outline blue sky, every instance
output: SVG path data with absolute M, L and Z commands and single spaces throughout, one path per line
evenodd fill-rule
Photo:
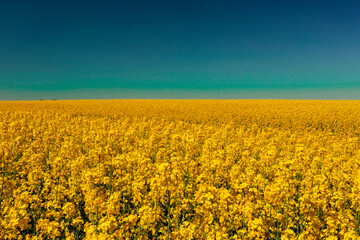
M 0 2 L 0 99 L 134 98 L 297 98 L 356 99 L 360 85 L 360 2 L 356 1 L 204 1 L 165 1 L 154 0 L 150 1 L 59 1 L 14 1 Z

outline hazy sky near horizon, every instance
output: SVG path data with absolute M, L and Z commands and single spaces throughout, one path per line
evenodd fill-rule
M 128 93 L 113 96 L 118 99 L 125 94 L 129 98 L 140 98 L 144 92 L 151 93 L 148 98 L 156 98 L 157 94 L 167 92 L 169 97 L 197 98 L 197 92 L 207 92 L 207 96 L 216 96 L 217 91 L 225 94 L 230 91 L 246 93 L 250 97 L 259 98 L 266 97 L 261 92 L 296 90 L 309 91 L 315 99 L 318 90 L 338 91 L 334 98 L 346 98 L 347 89 L 354 89 L 360 86 L 360 1 L 309 1 L 235 1 L 227 0 L 217 1 L 193 0 L 111 1 L 29 0 L 0 1 L 0 91 L 1 99 L 38 99 L 53 94 L 60 98 L 78 98 L 70 93 L 86 96 L 86 92 L 92 92 L 91 98 L 107 98 L 106 92 Z M 332 98 L 330 93 L 326 98 Z

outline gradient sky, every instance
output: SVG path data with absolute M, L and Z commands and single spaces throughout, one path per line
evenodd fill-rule
M 73 1 L 67 0 L 21 1 L 0 1 L 0 99 L 81 98 L 269 98 L 357 98 L 360 86 L 360 1 L 232 1 L 186 0 L 108 1 Z M 353 94 L 349 97 L 350 88 Z

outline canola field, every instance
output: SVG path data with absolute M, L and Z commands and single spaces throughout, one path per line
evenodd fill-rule
M 260 100 L 78 100 L 74 101 L 0 101 L 0 239 L 360 239 L 360 101 Z

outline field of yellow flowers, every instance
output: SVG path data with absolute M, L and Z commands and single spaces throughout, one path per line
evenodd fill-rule
M 0 101 L 0 239 L 360 239 L 360 101 L 260 100 L 78 100 L 74 101 Z

